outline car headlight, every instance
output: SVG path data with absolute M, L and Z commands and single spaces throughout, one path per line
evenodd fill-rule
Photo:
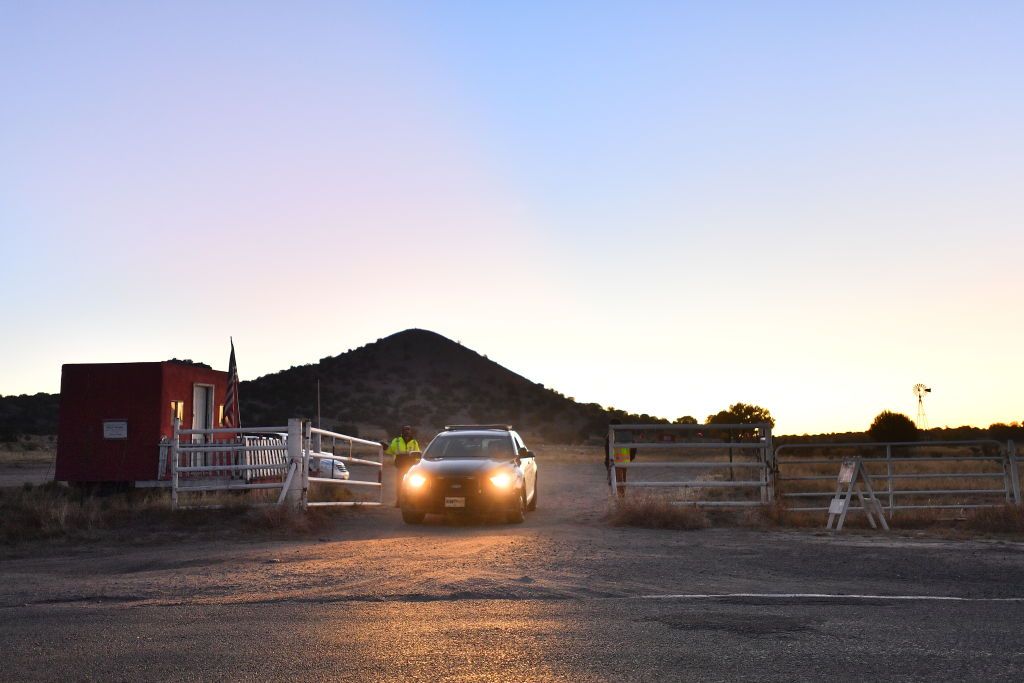
M 509 488 L 512 483 L 512 479 L 511 475 L 505 472 L 502 472 L 490 477 L 490 481 L 496 488 L 505 489 Z
M 408 476 L 406 480 L 407 485 L 411 488 L 422 488 L 425 484 L 427 480 L 425 476 L 415 473 Z

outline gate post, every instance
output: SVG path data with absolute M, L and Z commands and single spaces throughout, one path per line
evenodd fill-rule
M 289 464 L 293 471 L 285 498 L 287 505 L 293 509 L 299 509 L 304 507 L 305 499 L 305 486 L 308 486 L 303 455 L 303 428 L 301 419 L 291 418 L 288 422 L 287 449 Z
M 170 454 L 172 461 L 172 490 L 171 494 L 172 500 L 172 510 L 177 510 L 178 506 L 178 502 L 179 474 L 178 470 L 179 464 L 179 439 L 180 421 L 176 416 L 173 421 L 173 433 Z
M 1018 460 L 1015 442 L 1010 439 L 1007 444 L 1007 454 L 1014 500 L 1017 505 L 1024 505 L 1024 501 L 1022 497 Z
M 763 462 L 764 482 L 762 490 L 762 504 L 768 505 L 774 503 L 775 499 L 775 478 L 777 469 L 775 461 L 773 440 L 771 430 L 771 426 L 766 423 L 763 428 L 765 443 L 762 453 Z
M 312 448 L 311 421 L 307 420 L 301 420 L 301 426 L 302 438 L 301 442 L 302 446 L 302 459 L 301 463 L 302 481 L 302 510 L 308 509 L 309 482 L 309 469 L 310 455 Z
M 894 506 L 895 502 L 894 493 L 894 468 L 892 460 L 892 447 L 890 443 L 885 445 L 886 453 L 887 477 L 887 484 L 889 508 L 889 518 L 893 520 L 894 514 Z
M 608 471 L 610 491 L 613 499 L 617 498 L 618 490 L 616 479 L 615 462 L 614 454 L 615 450 L 615 431 L 613 425 L 608 425 L 608 449 L 606 455 L 609 462 Z

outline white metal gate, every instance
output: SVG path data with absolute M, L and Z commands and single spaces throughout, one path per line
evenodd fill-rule
M 833 496 L 836 479 L 842 460 L 847 457 L 857 457 L 864 463 L 866 472 L 874 483 L 875 493 L 890 518 L 898 510 L 960 510 L 1002 506 L 1008 503 L 1022 504 L 1019 465 L 1013 441 L 1004 444 L 994 440 L 874 443 L 819 443 L 785 444 L 776 447 L 777 483 L 780 497 L 792 512 L 819 512 L 828 510 L 828 500 Z
M 234 428 L 182 429 L 180 421 L 175 419 L 173 438 L 168 446 L 173 508 L 178 509 L 183 494 L 230 491 L 281 490 L 275 502 L 255 502 L 251 505 L 290 505 L 294 507 L 380 505 L 382 501 L 381 475 L 384 458 L 382 444 L 311 427 L 308 421 L 291 419 L 287 426 Z M 344 463 L 363 478 L 355 478 L 346 470 L 347 477 L 323 476 L 320 465 L 323 461 Z M 328 490 L 337 487 L 345 499 L 309 501 L 310 483 Z M 368 491 L 370 495 L 346 494 L 352 491 Z M 311 463 L 318 466 L 310 477 Z
M 764 505 L 773 501 L 772 452 L 771 426 L 765 423 L 752 424 L 634 424 L 609 426 L 608 439 L 611 452 L 618 448 L 636 449 L 636 460 L 616 463 L 611 457 L 609 476 L 612 494 L 616 495 L 621 487 L 627 490 L 646 488 L 685 492 L 685 497 L 673 500 L 672 503 L 711 507 L 739 507 Z M 621 469 L 630 474 L 624 482 L 617 481 L 616 471 Z M 671 472 L 684 471 L 683 478 L 674 478 Z M 646 473 L 647 478 L 637 480 L 641 473 Z
M 370 505 L 379 507 L 382 503 L 382 474 L 384 459 L 383 448 L 380 443 L 361 439 L 309 426 L 303 450 L 304 463 L 303 470 L 305 480 L 302 499 L 303 507 Z M 309 501 L 309 482 L 355 490 L 351 500 Z M 333 466 L 328 469 L 332 476 L 323 476 L 323 468 L 317 467 L 311 470 L 320 474 L 310 477 L 310 462 L 344 463 L 351 474 L 346 479 L 333 476 L 336 470 Z M 360 490 L 368 492 L 371 497 L 367 498 L 357 495 Z M 351 478 L 355 474 L 365 474 L 363 479 Z

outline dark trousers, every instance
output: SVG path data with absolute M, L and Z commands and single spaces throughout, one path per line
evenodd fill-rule
M 404 476 L 415 462 L 415 458 L 407 454 L 400 454 L 395 455 L 396 481 L 396 501 L 395 505 L 399 506 L 401 502 L 402 484 Z

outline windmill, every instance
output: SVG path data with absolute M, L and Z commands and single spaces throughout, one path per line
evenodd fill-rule
M 917 414 L 916 421 L 919 428 L 924 429 L 929 428 L 924 406 L 924 396 L 932 391 L 931 388 L 919 383 L 914 385 L 913 390 L 917 400 Z

